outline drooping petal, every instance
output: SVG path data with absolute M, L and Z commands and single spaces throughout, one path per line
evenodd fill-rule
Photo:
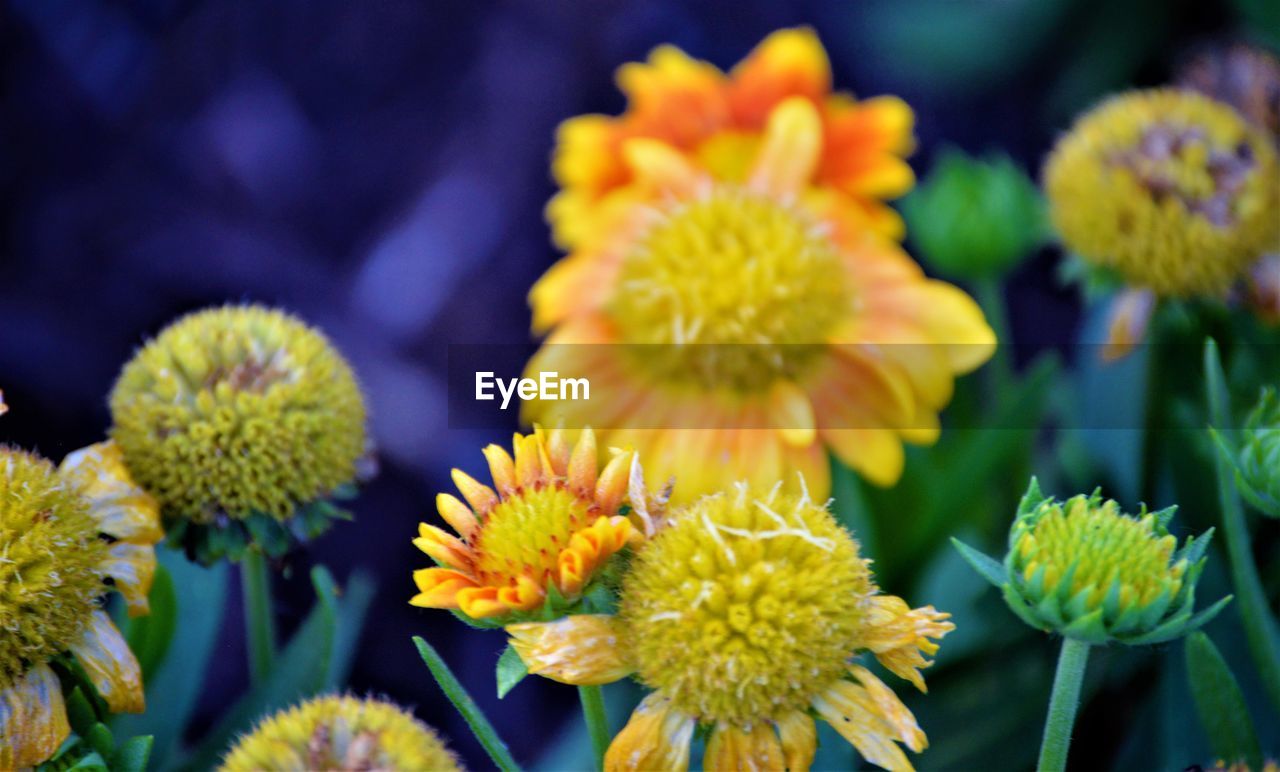
M 923 751 L 928 745 L 926 736 L 919 726 L 913 715 L 890 688 L 866 668 L 859 665 L 853 665 L 848 669 L 872 699 L 878 715 L 893 728 L 897 738 L 911 750 L 918 753 Z
M 510 642 L 530 672 L 563 683 L 575 685 L 598 685 L 620 680 L 634 671 L 634 666 L 627 661 L 622 643 L 623 636 L 616 618 L 608 615 L 574 615 L 552 622 L 515 624 L 505 628 L 511 637 Z
M 133 481 L 124 463 L 122 452 L 114 440 L 95 444 L 68 454 L 59 467 L 59 474 L 79 486 L 90 505 L 90 512 L 98 522 L 100 531 L 119 540 L 142 544 L 154 544 L 163 538 L 158 502 Z
M 130 616 L 137 616 L 149 613 L 148 597 L 157 565 L 153 546 L 120 541 L 111 545 L 108 551 L 108 556 L 101 567 L 104 573 L 113 579 L 115 586 L 124 598 Z
M 691 742 L 695 726 L 694 720 L 671 708 L 670 700 L 658 693 L 653 693 L 644 699 L 632 714 L 626 726 L 615 736 L 606 754 L 604 768 L 608 772 L 622 771 L 647 772 L 654 770 L 687 770 Z
M 939 646 L 930 638 L 941 638 L 956 627 L 948 620 L 950 615 L 936 610 L 931 606 L 913 609 L 900 597 L 889 595 L 877 595 L 868 599 L 866 622 L 857 643 L 857 648 L 871 651 L 880 663 L 896 675 L 910 681 L 922 692 L 928 691 L 919 670 L 932 664 L 924 655 L 934 655 Z
M 781 103 L 770 115 L 763 143 L 759 151 L 748 186 L 754 190 L 781 197 L 798 195 L 811 179 L 821 151 L 822 135 L 820 118 L 814 105 L 807 100 L 796 97 Z
M 108 615 L 102 609 L 97 609 L 92 614 L 81 639 L 68 648 L 83 667 L 97 690 L 113 712 L 141 713 L 146 707 L 140 667 L 136 658 Z
M 442 565 L 455 568 L 466 568 L 471 565 L 473 556 L 469 547 L 460 540 L 441 529 L 421 522 L 419 528 L 419 536 L 413 540 L 413 545 Z
M 815 722 L 807 713 L 800 711 L 792 711 L 778 720 L 777 727 L 787 768 L 791 772 L 807 772 L 812 764 L 815 755 L 817 743 L 817 731 Z
M 477 587 L 476 581 L 472 577 L 455 570 L 437 567 L 413 571 L 413 579 L 420 592 L 409 601 L 411 605 L 427 608 L 453 609 L 459 607 L 458 593 L 463 590 Z
M 830 63 L 816 34 L 808 28 L 778 30 L 761 42 L 753 52 L 732 70 L 729 97 L 736 122 L 750 128 L 761 127 L 778 102 L 797 96 L 816 102 L 831 91 Z
M 820 433 L 823 439 L 841 461 L 857 471 L 871 483 L 884 487 L 893 485 L 901 476 L 906 461 L 901 438 L 892 429 L 825 429 Z
M 53 670 L 43 663 L 31 668 L 7 687 L 0 690 L 0 769 L 8 769 L 33 767 L 52 757 L 70 734 L 70 730 L 59 680 Z
M 707 743 L 704 759 L 704 770 L 754 770 L 782 772 L 786 768 L 783 750 L 772 724 L 762 721 L 755 724 L 749 729 L 741 729 L 729 723 L 717 723 Z
M 893 771 L 915 769 L 896 742 L 900 738 L 891 721 L 881 714 L 881 707 L 863 685 L 841 680 L 813 700 L 812 707 L 870 763 Z M 907 708 L 899 703 L 902 712 L 907 712 Z

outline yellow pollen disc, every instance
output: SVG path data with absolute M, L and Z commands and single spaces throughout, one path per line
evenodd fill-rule
M 722 187 L 700 198 L 679 204 L 651 226 L 624 258 L 616 290 L 607 308 L 626 344 L 660 344 L 626 347 L 662 380 L 731 387 L 744 391 L 762 391 L 780 377 L 791 376 L 814 356 L 846 311 L 850 302 L 839 255 L 823 228 L 792 207 L 736 187 Z M 693 350 L 675 348 L 688 344 L 700 344 Z
M 730 722 L 743 727 L 802 709 L 844 674 L 865 617 L 865 601 L 874 590 L 871 575 L 852 537 L 821 507 L 804 498 L 776 492 L 760 496 L 740 487 L 737 491 L 703 498 L 683 511 L 637 554 L 622 589 L 620 613 L 642 682 L 672 699 L 677 709 L 704 722 Z
M 483 585 L 501 587 L 514 585 L 516 578 L 525 575 L 544 587 L 556 568 L 559 555 L 575 532 L 589 525 L 596 518 L 592 511 L 597 508 L 558 484 L 522 492 L 502 500 L 485 517 L 473 545 L 476 560 L 473 568 L 475 576 Z
M 1113 583 L 1119 581 L 1121 606 L 1142 605 L 1154 602 L 1166 589 L 1173 598 L 1181 587 L 1186 565 L 1182 562 L 1169 565 L 1177 546 L 1175 536 L 1156 534 L 1152 515 L 1135 518 L 1122 514 L 1114 500 L 1092 506 L 1087 496 L 1077 496 L 1062 504 L 1051 504 L 1037 521 L 1017 538 L 1015 546 L 1024 565 L 1024 577 L 1029 581 L 1041 565 L 1045 566 L 1045 588 L 1054 588 L 1073 565 L 1070 594 L 1074 595 L 1089 587 L 1088 605 L 1093 606 L 1103 602 Z

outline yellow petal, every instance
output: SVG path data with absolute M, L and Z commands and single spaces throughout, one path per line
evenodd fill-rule
M 460 535 L 465 539 L 470 540 L 479 527 L 479 523 L 471 509 L 454 496 L 446 493 L 439 493 L 436 499 L 437 511 L 446 522 Z
M 459 608 L 458 594 L 463 590 L 477 587 L 476 582 L 472 577 L 455 570 L 437 567 L 413 571 L 413 579 L 420 593 L 410 600 L 410 604 L 418 607 L 450 609 Z
M 855 667 L 850 670 L 860 682 L 840 681 L 813 700 L 812 707 L 842 735 L 869 762 L 891 770 L 912 770 L 912 765 L 897 743 L 902 742 L 913 750 L 920 751 L 925 747 L 926 741 L 913 716 L 890 689 L 863 668 Z
M 849 671 L 857 679 L 873 701 L 878 715 L 893 728 L 898 740 L 917 753 L 928 747 L 927 739 L 912 714 L 891 689 L 867 669 L 859 665 L 851 665 Z
M 691 195 L 696 189 L 703 176 L 693 165 L 686 156 L 665 142 L 648 138 L 636 138 L 627 141 L 623 146 L 624 155 L 637 180 L 645 184 L 659 195 L 668 194 L 681 197 Z
M 775 770 L 782 772 L 785 768 L 784 757 L 781 745 L 773 727 L 770 723 L 762 721 L 753 725 L 748 731 L 726 723 L 716 723 L 707 744 L 704 759 L 704 770 Z
M 635 456 L 634 452 L 620 452 L 615 455 L 605 467 L 600 476 L 596 486 L 595 498 L 603 514 L 610 515 L 615 514 L 623 501 L 629 484 L 631 464 Z
M 822 139 L 821 120 L 812 102 L 802 97 L 792 97 L 783 102 L 771 112 L 765 132 L 765 137 L 748 184 L 752 189 L 777 196 L 798 195 L 811 179 L 821 151 Z
M 102 565 L 102 569 L 106 575 L 112 578 L 116 587 L 124 598 L 130 616 L 137 616 L 149 613 L 148 597 L 156 568 L 155 550 L 152 546 L 119 541 L 110 546 L 107 558 Z
M 936 611 L 931 605 L 912 610 L 902 598 L 890 595 L 876 595 L 869 599 L 866 619 L 856 644 L 856 648 L 870 650 L 884 666 L 896 675 L 910 681 L 922 692 L 926 691 L 925 683 L 918 670 L 933 664 L 921 653 L 934 654 L 939 646 L 929 639 L 943 637 L 956 627 L 948 620 L 951 615 Z
M 790 445 L 804 447 L 813 443 L 815 436 L 815 422 L 813 406 L 806 392 L 791 381 L 777 381 L 770 394 L 770 409 L 772 425 L 777 428 L 785 441 Z
M 568 485 L 575 491 L 581 493 L 591 492 L 596 484 L 598 471 L 598 462 L 597 447 L 594 433 L 591 428 L 587 426 L 582 432 L 573 450 L 568 467 Z
M 419 536 L 413 540 L 413 544 L 419 549 L 442 565 L 457 568 L 465 568 L 471 565 L 473 555 L 469 547 L 455 537 L 441 529 L 421 522 L 419 528 Z
M 500 501 L 496 493 L 489 487 L 480 483 L 461 470 L 455 469 L 452 472 L 452 479 L 465 499 L 477 515 L 483 517 Z M 492 444 L 490 448 L 497 448 L 505 457 L 505 451 Z M 485 452 L 487 457 L 489 448 L 486 448 Z M 491 458 L 489 463 L 493 463 Z
M 604 764 L 606 772 L 624 771 L 647 772 L 654 770 L 687 770 L 690 746 L 695 724 L 693 720 L 670 707 L 670 700 L 656 693 L 647 696 L 635 710 L 627 724 L 614 738 L 607 751 Z
M 500 588 L 483 586 L 462 589 L 458 591 L 456 596 L 457 606 L 467 616 L 477 619 L 503 615 L 513 610 L 504 600 L 501 596 Z
M 146 708 L 140 668 L 134 655 L 108 615 L 99 609 L 94 611 L 81 639 L 69 647 L 70 652 L 77 658 L 98 691 L 113 712 L 141 713 Z
M 8 769 L 32 767 L 52 757 L 69 735 L 70 731 L 58 676 L 44 663 L 32 667 L 7 687 L 0 690 L 0 769 Z
M 902 442 L 896 432 L 886 429 L 831 429 L 822 431 L 822 439 L 829 444 L 836 455 L 846 464 L 874 484 L 883 487 L 895 484 L 901 476 L 905 461 L 905 457 Z
M 783 716 L 777 723 L 777 727 L 787 768 L 791 772 L 808 772 L 816 752 L 817 738 L 816 724 L 806 712 L 794 711 Z
M 578 595 L 590 580 L 593 574 L 605 564 L 609 558 L 627 545 L 633 530 L 630 520 L 622 516 L 599 516 L 592 525 L 572 534 L 568 545 L 559 554 L 557 562 L 557 573 L 558 585 L 565 596 L 570 597 Z
M 1128 289 L 1120 294 L 1112 303 L 1109 314 L 1108 327 L 1108 338 L 1102 352 L 1103 361 L 1115 361 L 1126 356 L 1145 339 L 1148 326 L 1154 312 L 1156 301 L 1154 293 L 1148 289 Z
M 574 615 L 553 622 L 515 624 L 507 627 L 511 645 L 521 657 L 530 672 L 563 683 L 575 685 L 596 685 L 614 682 L 629 675 L 634 669 L 625 656 L 622 644 L 622 632 L 616 618 L 608 615 Z
M 163 538 L 158 502 L 134 482 L 128 472 L 118 445 L 112 441 L 95 444 L 68 454 L 59 467 L 59 473 L 79 486 L 90 503 L 90 511 L 99 524 L 100 531 L 120 540 L 143 544 L 155 544 Z

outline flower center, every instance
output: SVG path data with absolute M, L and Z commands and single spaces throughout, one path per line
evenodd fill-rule
M 849 304 L 840 257 L 824 231 L 797 209 L 735 187 L 723 187 L 695 200 L 679 204 L 650 227 L 623 261 L 616 291 L 607 308 L 627 345 L 626 349 L 660 379 L 709 386 L 729 386 L 742 391 L 762 391 L 779 378 L 792 376 L 815 357 Z
M 548 586 L 555 570 L 560 553 L 568 545 L 573 534 L 589 525 L 592 519 L 594 506 L 557 483 L 505 498 L 486 515 L 473 546 L 477 557 L 473 573 L 484 585 L 500 587 L 513 586 L 519 576 L 529 577 L 542 586 Z
M 81 496 L 59 479 L 51 463 L 21 452 L 0 448 L 0 690 L 7 686 L 30 667 L 66 650 L 79 636 L 104 589 L 99 566 L 106 557 L 107 544 L 98 537 L 98 528 Z
M 671 698 L 678 709 L 705 722 L 728 721 L 744 727 L 806 706 L 844 673 L 864 617 L 864 600 L 874 591 L 870 574 L 854 540 L 820 507 L 801 497 L 773 493 L 757 498 L 743 486 L 733 493 L 705 497 L 683 511 L 638 554 L 623 587 L 620 614 L 628 632 L 641 681 Z
M 1174 535 L 1156 535 L 1153 515 L 1136 518 L 1123 515 L 1114 501 L 1093 505 L 1086 496 L 1077 496 L 1062 504 L 1053 504 L 1016 538 L 1015 547 L 1023 567 L 1024 578 L 1029 581 L 1043 564 L 1045 571 L 1044 587 L 1054 587 L 1070 573 L 1070 596 L 1088 590 L 1086 604 L 1093 607 L 1104 601 L 1114 585 L 1119 585 L 1119 607 L 1150 604 L 1167 591 L 1171 598 L 1178 594 L 1186 568 L 1185 562 L 1169 565 L 1177 544 Z

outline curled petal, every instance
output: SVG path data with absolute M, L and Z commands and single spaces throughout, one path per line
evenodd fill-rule
M 956 627 L 949 620 L 950 614 L 939 612 L 931 606 L 911 609 L 902 598 L 890 595 L 876 595 L 869 599 L 866 622 L 857 643 L 858 648 L 871 651 L 880 663 L 896 675 L 910 681 L 922 692 L 928 691 L 919 670 L 932 664 L 924 655 L 933 655 L 939 646 L 931 638 L 940 639 Z
M 517 578 L 515 586 L 500 588 L 497 593 L 497 600 L 509 610 L 524 611 L 531 610 L 542 605 L 545 595 L 541 586 L 528 577 L 521 576 Z
M 458 608 L 467 616 L 477 619 L 502 615 L 514 610 L 500 597 L 502 588 L 487 586 L 478 586 L 459 590 L 456 597 Z
M 530 672 L 563 683 L 575 685 L 596 685 L 614 682 L 629 675 L 634 669 L 625 656 L 621 642 L 622 636 L 617 619 L 608 615 L 574 615 L 553 622 L 515 624 L 505 628 L 511 637 L 510 642 Z
M 54 672 L 45 664 L 38 664 L 20 676 L 10 685 L 0 690 L 0 770 L 33 767 L 52 757 L 70 734 L 70 730 L 59 680 Z
M 791 772 L 808 772 L 815 755 L 817 743 L 817 729 L 814 721 L 806 712 L 794 711 L 783 716 L 776 722 L 787 769 Z
M 470 540 L 479 528 L 479 523 L 475 515 L 470 508 L 454 496 L 445 493 L 437 494 L 436 501 L 437 511 L 445 521 L 461 536 L 465 539 Z
M 567 597 L 578 594 L 598 569 L 614 554 L 626 546 L 632 532 L 631 522 L 624 516 L 607 517 L 601 516 L 589 527 L 573 534 L 568 545 L 558 557 L 559 587 Z
M 717 723 L 707 743 L 704 759 L 704 770 L 775 770 L 781 772 L 786 768 L 782 747 L 771 723 L 762 721 L 755 724 L 749 729 L 742 729 L 728 723 Z
M 412 541 L 414 545 L 442 565 L 458 568 L 465 568 L 471 565 L 473 556 L 469 547 L 460 540 L 441 529 L 421 522 L 419 528 L 419 536 Z
M 106 575 L 112 578 L 116 587 L 124 598 L 130 616 L 137 616 L 149 613 L 148 597 L 156 568 L 155 550 L 152 546 L 121 541 L 110 545 L 107 558 L 102 565 L 102 569 Z
M 902 713 L 913 724 L 914 719 L 906 707 L 898 701 L 886 716 L 886 709 L 878 697 L 872 695 L 864 685 L 842 680 L 814 699 L 811 705 L 822 718 L 832 725 L 868 762 L 890 770 L 912 770 L 913 766 L 895 741 L 906 741 L 896 727 L 903 722 Z
M 410 604 L 418 607 L 450 609 L 459 608 L 458 594 L 464 590 L 478 586 L 473 578 L 461 572 L 446 568 L 429 568 L 413 571 L 413 578 L 420 593 L 410 600 Z
M 81 639 L 69 647 L 88 675 L 97 690 L 113 712 L 141 713 L 146 708 L 140 668 L 136 658 L 107 614 L 99 609 L 94 611 Z
M 654 692 L 644 699 L 632 714 L 627 724 L 612 741 L 606 754 L 604 765 L 606 772 L 629 770 L 638 772 L 642 770 L 684 770 L 688 768 L 689 748 L 695 726 L 695 721 L 671 708 L 669 699 Z
M 821 120 L 812 102 L 799 97 L 793 97 L 780 104 L 770 115 L 763 142 L 749 184 L 752 189 L 780 196 L 795 195 L 801 192 L 812 178 L 821 151 L 822 141 Z
M 116 443 L 109 441 L 92 445 L 69 454 L 59 467 L 59 473 L 79 486 L 90 505 L 90 512 L 98 523 L 100 531 L 119 540 L 142 544 L 155 544 L 163 538 L 158 502 L 133 481 L 124 463 L 123 455 Z

